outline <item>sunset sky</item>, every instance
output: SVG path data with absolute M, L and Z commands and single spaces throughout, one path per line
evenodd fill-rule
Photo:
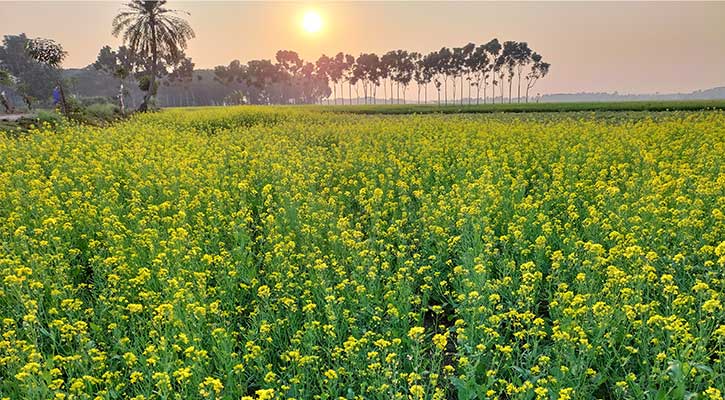
M 197 33 L 187 52 L 199 68 L 209 68 L 238 59 L 244 62 L 257 58 L 272 58 L 278 49 L 295 50 L 306 59 L 313 60 L 323 53 L 330 55 L 342 51 L 356 55 L 363 51 L 381 53 L 398 48 L 422 52 L 463 45 L 468 42 L 483 43 L 494 37 L 504 40 L 526 41 L 552 65 L 550 76 L 540 82 L 536 90 L 542 93 L 579 92 L 661 93 L 690 91 L 725 85 L 725 3 L 588 3 L 582 2 L 534 3 L 411 2 L 341 3 L 317 2 L 268 3 L 170 1 L 169 7 L 189 11 L 188 20 Z M 25 33 L 32 37 L 40 36 L 55 39 L 70 53 L 64 67 L 83 67 L 93 62 L 100 47 L 106 44 L 117 46 L 121 42 L 110 34 L 111 19 L 122 6 L 121 2 L 0 2 L 0 35 Z M 303 15 L 312 8 L 322 16 L 323 26 L 321 32 L 309 33 L 302 28 Z

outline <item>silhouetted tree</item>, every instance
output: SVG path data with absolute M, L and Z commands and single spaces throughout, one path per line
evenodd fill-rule
M 332 59 L 327 56 L 323 54 L 318 59 L 315 64 L 316 69 L 319 76 L 323 76 L 329 80 L 332 61 Z M 328 106 L 329 104 L 329 96 L 328 98 Z
M 474 70 L 472 67 L 476 64 L 471 60 L 476 47 L 474 43 L 469 43 L 461 48 L 456 56 L 456 64 L 458 68 L 458 72 L 460 79 L 460 104 L 463 105 L 464 89 L 464 77 L 467 82 L 469 82 L 468 100 L 470 105 L 471 99 L 471 75 Z
M 342 65 L 342 71 L 343 79 L 348 83 L 349 95 L 349 105 L 352 105 L 352 88 L 354 84 L 353 80 L 355 80 L 355 57 L 349 54 L 344 54 L 344 61 Z
M 124 46 L 119 47 L 117 51 L 112 50 L 109 46 L 104 46 L 99 52 L 96 60 L 92 66 L 96 69 L 114 77 L 119 81 L 118 99 L 119 103 L 119 107 L 121 114 L 125 113 L 125 106 L 124 97 L 126 93 L 124 85 L 125 81 L 133 71 L 135 64 L 135 59 L 131 52 Z
M 157 93 L 158 86 L 156 81 L 168 66 L 177 65 L 183 57 L 183 52 L 187 46 L 187 41 L 195 36 L 194 32 L 188 22 L 176 15 L 178 11 L 165 8 L 166 0 L 134 0 L 126 4 L 126 8 L 115 17 L 112 23 L 112 34 L 117 37 L 122 33 L 123 42 L 127 45 L 131 52 L 141 58 L 145 67 L 144 78 L 141 85 L 148 90 L 139 109 L 143 111 L 147 110 Z
M 380 59 L 381 69 L 381 76 L 383 80 L 387 78 L 390 84 L 390 104 L 393 104 L 393 83 L 394 81 L 393 76 L 395 75 L 397 66 L 396 58 L 397 56 L 395 51 L 390 51 L 383 55 Z M 383 82 L 383 86 L 386 87 L 384 80 Z M 383 96 L 387 98 L 387 93 Z
M 24 34 L 17 35 L 5 35 L 0 46 L 0 63 L 5 71 L 12 77 L 13 81 L 12 89 L 21 95 L 26 104 L 31 108 L 33 99 L 49 99 L 54 86 L 61 78 L 59 69 L 50 67 L 36 61 L 29 56 L 26 50 L 27 43 L 30 39 Z
M 376 91 L 382 84 L 386 101 L 389 82 L 391 104 L 397 99 L 398 103 L 405 102 L 407 88 L 413 80 L 418 85 L 417 102 L 421 103 L 421 91 L 424 91 L 424 102 L 428 102 L 427 94 L 428 84 L 433 83 L 437 91 L 440 106 L 442 93 L 448 105 L 448 79 L 452 82 L 453 95 L 451 100 L 456 101 L 456 89 L 460 84 L 460 105 L 464 100 L 464 82 L 468 82 L 468 102 L 472 103 L 472 87 L 476 85 L 476 104 L 480 102 L 482 85 L 484 103 L 487 103 L 487 86 L 493 84 L 492 102 L 496 100 L 496 86 L 500 88 L 500 102 L 504 101 L 503 85 L 508 79 L 509 89 L 509 102 L 512 102 L 512 86 L 514 77 L 518 76 L 519 92 L 522 78 L 526 80 L 526 98 L 531 87 L 548 72 L 549 64 L 541 63 L 541 58 L 529 48 L 526 42 L 507 41 L 502 45 L 496 38 L 478 47 L 473 42 L 452 50 L 445 47 L 425 55 L 400 49 L 387 52 L 380 57 L 373 53 L 362 53 L 357 58 L 341 52 L 334 57 L 320 56 L 314 64 L 305 62 L 295 51 L 283 50 L 276 53 L 277 65 L 265 60 L 254 60 L 244 65 L 234 61 L 228 67 L 220 66 L 215 68 L 215 79 L 226 84 L 243 81 L 247 84 L 245 100 L 252 103 L 265 103 L 290 102 L 301 103 L 318 102 L 333 95 L 337 104 L 337 86 L 340 82 L 344 102 L 344 82 L 348 84 L 349 104 L 352 104 L 353 87 L 360 101 L 374 104 L 377 100 Z
M 496 38 L 483 45 L 484 51 L 487 56 L 487 61 L 483 68 L 484 68 L 483 82 L 484 86 L 484 105 L 486 102 L 486 94 L 488 83 L 488 79 L 490 76 L 492 80 L 495 80 L 495 68 L 498 62 L 499 55 L 502 47 L 498 40 Z M 492 103 L 495 97 L 495 90 L 492 97 Z
M 526 76 L 527 83 L 526 92 L 526 104 L 529 100 L 529 90 L 534 87 L 534 86 L 538 80 L 546 76 L 549 72 L 550 64 L 542 61 L 542 56 L 535 52 L 531 54 L 531 59 L 533 62 L 530 72 Z
M 67 55 L 61 45 L 50 39 L 37 38 L 26 41 L 26 49 L 28 56 L 39 63 L 47 66 L 53 69 L 59 70 L 63 61 Z M 57 83 L 60 93 L 62 109 L 65 116 L 68 116 L 68 110 L 65 93 L 62 80 L 59 73 Z
M 439 50 L 436 61 L 436 72 L 438 76 L 438 80 L 442 83 L 443 87 L 444 97 L 444 104 L 448 105 L 447 86 L 448 79 L 452 72 L 453 66 L 452 62 L 453 54 L 448 48 L 444 47 Z
M 336 92 L 337 84 L 342 80 L 345 68 L 345 64 L 344 55 L 341 51 L 335 57 L 331 59 L 329 67 L 328 76 L 333 85 L 333 95 L 335 104 L 337 104 L 337 96 Z M 341 96 L 342 94 L 342 87 L 341 89 Z
M 517 80 L 517 103 L 520 103 L 521 97 L 521 82 L 523 70 L 527 66 L 531 63 L 532 50 L 528 46 L 527 42 L 519 42 L 516 49 L 514 57 L 516 66 Z

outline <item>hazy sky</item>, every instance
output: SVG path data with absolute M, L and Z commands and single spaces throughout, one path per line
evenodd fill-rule
M 356 55 L 363 51 L 380 53 L 399 48 L 422 52 L 463 45 L 469 42 L 482 43 L 491 39 L 526 41 L 552 65 L 550 76 L 540 82 L 535 91 L 543 93 L 595 91 L 638 93 L 689 91 L 725 85 L 725 2 L 712 3 L 546 2 L 509 3 L 491 2 L 336 2 L 256 2 L 170 1 L 170 7 L 189 11 L 188 19 L 197 33 L 187 52 L 199 67 L 211 67 L 238 59 L 245 62 L 255 58 L 272 58 L 278 49 L 296 50 L 306 59 L 315 59 L 322 53 L 332 54 L 343 51 Z M 93 62 L 100 46 L 120 44 L 110 33 L 111 20 L 123 2 L 0 2 L 0 35 L 26 33 L 32 37 L 48 37 L 59 41 L 69 53 L 65 67 L 83 67 Z M 322 15 L 325 25 L 322 33 L 305 34 L 299 25 L 303 12 L 313 8 Z

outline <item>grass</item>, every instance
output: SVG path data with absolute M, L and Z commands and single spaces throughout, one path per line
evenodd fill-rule
M 341 113 L 372 114 L 417 114 L 440 113 L 448 114 L 467 113 L 518 113 L 551 112 L 582 112 L 605 111 L 611 112 L 636 111 L 656 112 L 671 111 L 725 110 L 725 100 L 697 100 L 693 101 L 644 101 L 622 102 L 542 103 L 514 104 L 444 105 L 440 106 L 432 104 L 359 105 L 347 106 L 311 106 L 315 110 Z

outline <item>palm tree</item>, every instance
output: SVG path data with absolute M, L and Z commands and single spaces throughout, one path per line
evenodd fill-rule
M 148 83 L 148 89 L 139 110 L 146 110 L 157 91 L 156 79 L 161 69 L 165 69 L 165 65 L 175 65 L 183 56 L 183 52 L 186 48 L 188 40 L 195 37 L 194 31 L 187 21 L 177 16 L 178 11 L 165 8 L 166 0 L 132 0 L 112 21 L 112 34 L 117 37 L 123 32 L 123 42 L 129 47 L 130 51 L 141 59 L 145 61 Z

